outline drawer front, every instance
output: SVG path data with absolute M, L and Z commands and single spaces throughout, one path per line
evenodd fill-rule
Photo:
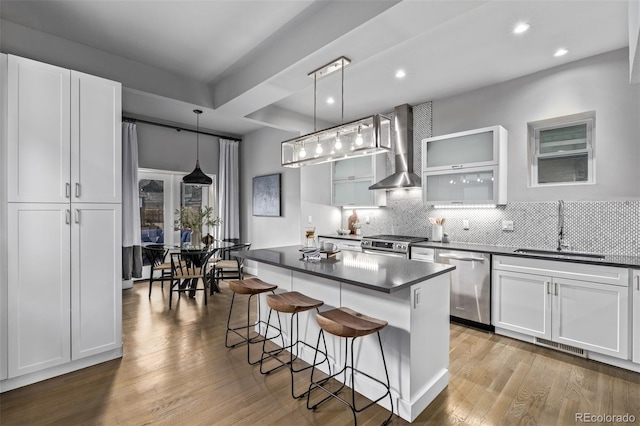
M 629 283 L 629 273 L 628 269 L 615 267 L 548 260 L 532 259 L 523 257 L 507 256 L 493 256 L 493 265 L 494 269 L 508 271 L 549 276 L 615 285 L 619 286 L 628 287 Z

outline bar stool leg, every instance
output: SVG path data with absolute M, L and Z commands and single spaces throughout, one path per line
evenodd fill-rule
M 346 337 L 345 352 L 345 364 L 341 370 L 318 382 L 314 382 L 312 369 L 311 381 L 307 395 L 307 408 L 313 410 L 323 403 L 331 398 L 335 398 L 350 408 L 352 412 L 354 420 L 354 425 L 357 425 L 357 413 L 365 410 L 388 396 L 390 403 L 390 415 L 382 424 L 387 425 L 390 421 L 393 415 L 393 402 L 390 390 L 390 383 L 386 361 L 379 331 L 376 331 L 377 335 L 382 357 L 386 380 L 386 383 L 360 370 L 354 368 L 354 348 L 355 337 L 351 338 L 351 345 Z M 354 383 L 354 375 L 355 371 L 379 383 L 385 387 L 387 391 L 379 398 L 371 402 L 360 408 L 356 407 Z M 338 395 L 345 387 L 347 382 L 346 371 L 348 368 L 351 372 L 350 376 L 351 392 L 351 404 Z M 310 406 L 310 399 L 311 391 L 316 388 L 320 388 L 329 395 L 312 406 Z M 335 391 L 328 390 L 324 386 L 329 380 L 343 374 L 342 385 Z M 350 359 L 351 364 L 347 366 L 347 359 Z M 352 353 L 348 354 L 349 345 Z M 320 335 L 318 341 L 318 348 L 320 341 Z M 319 331 L 323 334 L 323 329 Z
M 290 323 L 291 343 L 285 346 L 284 338 L 281 331 L 279 335 L 282 341 L 282 347 L 269 351 L 265 350 L 266 338 L 263 344 L 263 352 L 260 363 L 260 372 L 263 374 L 268 374 L 283 367 L 288 366 L 291 378 L 291 394 L 294 399 L 300 399 L 306 396 L 309 391 L 308 390 L 296 395 L 294 391 L 294 373 L 298 373 L 315 367 L 321 365 L 326 361 L 330 373 L 330 364 L 328 358 L 326 341 L 323 334 L 320 335 L 324 341 L 325 352 L 317 350 L 318 344 L 315 348 L 307 343 L 299 339 L 299 317 L 297 311 L 290 316 Z M 313 364 L 303 367 L 298 369 L 294 368 L 294 361 L 299 359 L 300 345 L 305 345 L 315 350 Z M 264 361 L 271 358 L 279 362 L 279 365 L 268 370 L 263 370 Z M 285 362 L 276 357 L 288 348 L 289 352 L 289 361 Z M 318 351 L 325 357 L 319 364 L 317 358 Z M 296 321 L 295 336 L 294 333 L 294 316 Z M 316 307 L 316 312 L 320 311 Z
M 255 361 L 251 361 L 250 356 L 250 345 L 256 343 L 265 342 L 270 327 L 276 328 L 270 325 L 270 312 L 268 322 L 260 321 L 260 302 L 258 298 L 258 320 L 254 323 L 250 325 L 251 300 L 256 294 L 249 295 L 247 306 L 246 325 L 231 328 L 230 324 L 236 293 L 233 292 L 227 322 L 227 327 L 225 339 L 225 347 L 230 348 L 234 348 L 247 343 L 247 361 L 250 365 L 254 365 L 260 362 L 260 360 Z M 265 337 L 258 335 L 254 337 L 250 337 L 250 329 L 261 324 L 266 324 Z M 229 343 L 229 332 L 233 332 L 243 339 L 236 343 L 232 344 Z M 279 334 L 272 338 L 277 338 L 281 333 L 282 328 L 280 318 L 277 312 L 278 327 Z M 239 334 L 238 330 L 246 330 L 246 335 Z M 274 294 L 276 292 L 270 291 Z

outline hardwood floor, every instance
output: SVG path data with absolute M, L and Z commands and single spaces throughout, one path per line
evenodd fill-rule
M 290 396 L 288 371 L 279 371 L 267 376 L 260 375 L 257 366 L 247 366 L 245 348 L 229 350 L 223 345 L 230 293 L 226 285 L 204 306 L 201 293 L 196 300 L 183 297 L 169 312 L 167 291 L 154 286 L 152 298 L 148 299 L 148 283 L 142 282 L 123 292 L 123 319 L 124 357 L 39 383 L 0 394 L 0 425 L 132 425 L 155 424 L 206 425 L 347 425 L 353 423 L 350 411 L 339 402 L 329 401 L 314 412 L 306 410 L 304 401 L 293 400 Z M 475 425 L 567 425 L 575 423 L 575 413 L 623 415 L 629 412 L 640 422 L 640 374 L 631 372 L 481 331 L 451 324 L 450 370 L 450 385 L 418 418 L 413 424 L 435 425 L 452 424 Z M 377 425 L 386 418 L 388 412 L 377 406 L 359 414 L 359 424 Z M 409 424 L 395 415 L 391 424 Z

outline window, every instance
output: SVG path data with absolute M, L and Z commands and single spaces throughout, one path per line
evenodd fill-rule
M 184 235 L 184 231 L 175 228 L 176 210 L 183 208 L 193 208 L 198 209 L 205 206 L 211 206 L 217 214 L 216 203 L 216 175 L 209 175 L 213 180 L 213 184 L 205 187 L 182 184 L 183 173 L 144 169 L 139 169 L 139 191 L 140 213 L 142 244 L 148 243 L 175 245 L 179 244 L 191 235 Z M 217 228 L 210 230 L 205 228 L 202 232 L 208 232 L 217 237 Z
M 528 123 L 529 138 L 530 164 L 530 178 L 531 186 L 590 184 L 595 183 L 595 157 L 594 153 L 595 141 L 595 111 Z

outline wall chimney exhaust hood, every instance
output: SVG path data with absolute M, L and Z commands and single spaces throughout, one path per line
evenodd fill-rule
M 395 132 L 396 136 L 395 147 L 395 173 L 369 187 L 370 190 L 383 190 L 411 188 L 421 187 L 421 178 L 416 175 L 413 171 L 413 114 L 412 107 L 406 103 L 395 108 Z

